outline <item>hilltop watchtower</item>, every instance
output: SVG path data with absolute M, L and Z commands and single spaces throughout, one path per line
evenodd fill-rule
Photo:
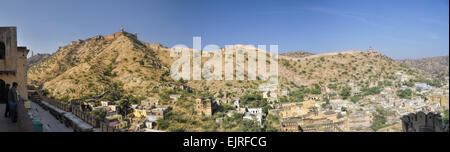
M 136 39 L 137 39 L 137 33 L 132 34 L 125 31 L 124 28 L 121 28 L 120 31 L 110 35 L 106 36 L 105 35 L 105 39 L 109 40 L 112 39 L 116 38 L 123 35 L 132 37 Z
M 374 51 L 372 47 L 373 46 L 369 46 L 369 53 L 374 53 Z

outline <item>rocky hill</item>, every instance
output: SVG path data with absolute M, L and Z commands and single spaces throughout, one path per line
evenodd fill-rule
M 449 76 L 449 56 L 440 56 L 438 57 L 432 57 L 419 59 L 411 60 L 412 59 L 404 60 L 398 60 L 398 62 L 405 66 L 412 68 L 419 69 L 432 74 L 437 77 Z
M 235 99 L 240 97 L 244 93 L 243 88 L 257 89 L 262 80 L 250 81 L 246 80 L 232 81 L 219 81 L 215 80 L 207 81 L 175 81 L 170 76 L 170 67 L 179 57 L 170 57 L 170 49 L 159 44 L 152 44 L 138 40 L 136 35 L 123 31 L 107 36 L 103 36 L 99 35 L 85 40 L 80 40 L 72 42 L 68 45 L 60 47 L 55 53 L 38 63 L 30 67 L 28 71 L 28 78 L 29 84 L 40 88 L 47 96 L 52 97 L 61 101 L 71 103 L 70 101 L 79 100 L 93 99 L 110 101 L 118 105 L 124 100 L 133 104 L 137 104 L 142 100 L 146 98 L 151 98 L 158 99 L 160 105 L 173 107 L 172 113 L 173 113 L 185 120 L 199 120 L 200 116 L 192 115 L 194 102 L 196 98 L 214 96 L 220 98 Z M 202 126 L 197 124 L 188 124 L 182 123 L 183 130 L 200 131 Z M 220 63 L 220 60 L 210 60 L 213 56 L 209 57 L 202 57 L 202 65 L 208 64 L 211 65 Z M 179 94 L 183 96 L 176 103 L 168 97 L 172 94 Z M 236 46 L 236 48 L 244 50 L 249 48 L 245 46 Z M 192 54 L 192 49 L 188 49 L 189 53 Z M 223 54 L 224 49 L 218 50 Z
M 132 91 L 137 94 L 145 94 L 150 87 L 158 83 L 160 74 L 163 72 L 161 62 L 156 56 L 156 52 L 143 43 L 139 41 L 132 35 L 128 33 L 118 34 L 114 38 L 98 36 L 84 40 L 73 42 L 69 45 L 61 47 L 54 54 L 38 64 L 30 68 L 28 72 L 29 84 L 40 86 L 50 92 L 50 95 L 59 98 L 65 97 L 72 98 L 79 98 L 83 96 L 90 95 L 99 94 L 108 90 L 115 84 L 119 84 L 123 89 Z
M 109 36 L 97 36 L 83 40 L 74 41 L 69 45 L 61 47 L 54 54 L 31 67 L 28 74 L 30 84 L 41 87 L 49 91 L 50 95 L 59 98 L 80 98 L 84 96 L 97 95 L 109 90 L 112 84 L 120 84 L 122 89 L 127 90 L 127 94 L 147 97 L 152 95 L 152 88 L 171 86 L 177 84 L 169 77 L 170 67 L 178 58 L 170 56 L 170 49 L 159 44 L 152 44 L 138 40 L 135 35 L 121 31 Z M 375 86 L 379 82 L 390 81 L 394 82 L 398 79 L 396 75 L 398 72 L 411 75 L 414 79 L 422 79 L 419 72 L 402 66 L 393 60 L 377 52 L 352 50 L 348 51 L 319 54 L 313 54 L 305 52 L 293 52 L 280 55 L 278 63 L 280 90 L 294 90 L 301 86 L 311 86 L 316 83 L 323 90 L 328 89 L 328 85 L 343 87 L 353 84 L 360 87 Z M 185 85 L 194 89 L 212 94 L 220 93 L 225 91 L 236 92 L 234 96 L 238 97 L 244 93 L 243 89 L 257 89 L 263 81 L 250 81 L 246 80 L 232 81 L 187 81 Z M 208 57 L 202 56 L 202 64 L 220 64 L 218 60 L 210 60 L 213 56 Z M 255 49 L 249 46 L 236 45 L 232 49 L 243 50 Z M 248 61 L 257 59 L 249 59 L 245 53 L 245 75 L 247 79 Z M 222 50 L 222 58 L 226 58 Z
M 230 46 L 244 55 L 244 71 L 245 80 L 174 81 L 170 76 L 171 65 L 180 57 L 171 57 L 170 48 L 157 44 L 152 44 L 138 40 L 137 35 L 122 31 L 106 36 L 96 36 L 83 40 L 74 41 L 68 45 L 60 47 L 57 52 L 41 60 L 29 68 L 28 73 L 29 84 L 39 87 L 49 96 L 67 102 L 76 99 L 85 99 L 99 96 L 103 100 L 118 102 L 129 100 L 135 104 L 146 98 L 154 98 L 159 99 L 161 105 L 167 105 L 173 107 L 172 116 L 177 118 L 167 120 L 178 127 L 167 130 L 201 131 L 216 124 L 214 119 L 206 118 L 192 114 L 196 98 L 205 97 L 212 97 L 226 101 L 231 101 L 245 97 L 254 98 L 250 95 L 262 95 L 261 86 L 269 81 L 261 79 L 253 80 L 247 80 L 249 69 L 248 65 L 249 61 L 257 61 L 257 58 L 251 58 L 243 51 L 255 49 L 249 46 L 241 45 Z M 410 79 L 417 80 L 428 79 L 419 71 L 405 67 L 380 53 L 373 51 L 350 50 L 346 51 L 321 54 L 313 54 L 305 52 L 286 53 L 278 56 L 278 78 L 279 82 L 277 92 L 287 100 L 297 101 L 304 96 L 297 96 L 296 91 L 308 88 L 312 91 L 308 93 L 318 96 L 333 94 L 339 99 L 339 92 L 347 87 L 358 88 L 367 88 L 382 85 L 394 85 L 400 83 L 398 74 L 407 75 Z M 224 61 L 211 55 L 202 57 L 201 65 L 221 65 L 225 70 Z M 268 107 L 267 103 L 259 102 L 252 102 L 245 106 L 254 107 Z M 222 59 L 229 58 L 236 62 L 236 55 L 226 57 L 224 53 L 224 49 L 220 49 L 218 54 L 222 54 Z M 176 101 L 170 99 L 169 94 L 178 94 L 182 97 Z M 266 61 L 268 67 L 275 60 L 271 58 Z M 220 127 L 215 130 L 228 131 Z M 193 49 L 186 49 L 192 55 Z M 233 63 L 235 67 L 243 65 Z M 221 117 L 220 113 L 213 117 Z M 203 74 L 203 78 L 209 77 Z M 283 91 L 288 93 L 283 95 Z
M 280 64 L 279 71 L 281 85 L 283 89 L 294 90 L 300 86 L 305 86 L 310 87 L 314 85 L 319 86 L 321 91 L 320 94 L 324 94 L 328 93 L 335 94 L 339 94 L 339 91 L 345 88 L 351 87 L 357 90 L 364 88 L 368 88 L 386 84 L 390 85 L 390 86 L 401 83 L 398 74 L 401 74 L 407 76 L 412 80 L 424 80 L 429 78 L 423 75 L 421 71 L 414 70 L 403 66 L 391 59 L 378 52 L 374 52 L 355 50 L 348 51 L 312 55 L 301 58 L 294 58 L 281 55 L 279 63 Z

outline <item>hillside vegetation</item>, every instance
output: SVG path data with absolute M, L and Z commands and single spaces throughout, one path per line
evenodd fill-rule
M 106 100 L 115 102 L 120 106 L 130 104 L 139 104 L 141 99 L 150 98 L 159 99 L 160 104 L 173 107 L 172 111 L 168 113 L 167 119 L 158 121 L 159 129 L 174 131 L 275 131 L 271 123 L 279 123 L 276 117 L 272 116 L 268 117 L 270 124 L 266 124 L 261 128 L 236 116 L 226 117 L 220 125 L 215 122 L 215 118 L 222 118 L 231 108 L 230 104 L 225 104 L 211 117 L 194 115 L 194 100 L 201 97 L 205 98 L 212 97 L 226 101 L 241 99 L 243 106 L 254 107 L 263 107 L 266 113 L 272 102 L 262 98 L 262 92 L 258 90 L 260 85 L 268 82 L 257 77 L 257 80 L 247 80 L 249 67 L 248 66 L 249 61 L 257 61 L 257 58 L 250 58 L 245 52 L 254 48 L 243 45 L 235 45 L 231 47 L 244 54 L 245 60 L 244 64 L 245 80 L 194 80 L 190 81 L 182 80 L 173 80 L 170 76 L 170 67 L 179 57 L 170 57 L 170 48 L 157 44 L 152 44 L 138 40 L 135 35 L 126 33 L 112 37 L 96 36 L 85 40 L 81 40 L 59 48 L 57 52 L 30 65 L 28 72 L 28 78 L 29 84 L 39 87 L 47 95 L 63 102 L 69 102 L 75 99 L 88 99 L 94 97 L 101 97 L 97 100 Z M 287 91 L 288 95 L 280 95 L 280 102 L 292 102 L 303 101 L 306 96 L 327 96 L 335 98 L 361 98 L 359 97 L 350 97 L 350 88 L 360 88 L 366 95 L 379 93 L 379 86 L 395 86 L 401 83 L 397 75 L 399 73 L 410 76 L 412 80 L 405 83 L 424 82 L 429 79 L 420 71 L 403 66 L 380 53 L 374 52 L 352 50 L 322 54 L 312 54 L 305 52 L 286 53 L 278 56 L 278 92 Z M 221 49 L 222 59 L 215 59 L 211 56 L 202 56 L 202 65 L 214 65 L 221 64 L 224 70 L 224 49 Z M 178 94 L 182 96 L 176 101 L 169 99 L 170 94 Z M 267 66 L 275 60 L 271 58 L 266 61 Z M 126 107 L 119 107 L 126 110 L 130 110 Z M 232 61 L 236 61 L 235 54 Z M 192 49 L 187 50 L 192 54 Z M 163 124 L 171 124 L 169 127 Z

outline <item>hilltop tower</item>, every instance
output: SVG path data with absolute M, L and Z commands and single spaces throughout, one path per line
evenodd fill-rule
M 369 46 L 369 53 L 373 53 L 374 52 L 372 46 Z
M 107 40 L 113 39 L 123 35 L 128 36 L 130 36 L 136 39 L 137 39 L 137 33 L 132 34 L 125 31 L 124 28 L 121 28 L 119 32 L 114 33 L 110 35 L 105 36 L 104 38 Z

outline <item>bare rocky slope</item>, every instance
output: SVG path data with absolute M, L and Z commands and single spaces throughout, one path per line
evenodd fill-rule
M 437 77 L 441 77 L 448 76 L 449 74 L 449 56 L 440 56 L 438 57 L 432 57 L 419 59 L 411 60 L 412 59 L 404 60 L 398 60 L 398 62 L 405 66 L 412 68 L 419 69 L 432 74 Z

